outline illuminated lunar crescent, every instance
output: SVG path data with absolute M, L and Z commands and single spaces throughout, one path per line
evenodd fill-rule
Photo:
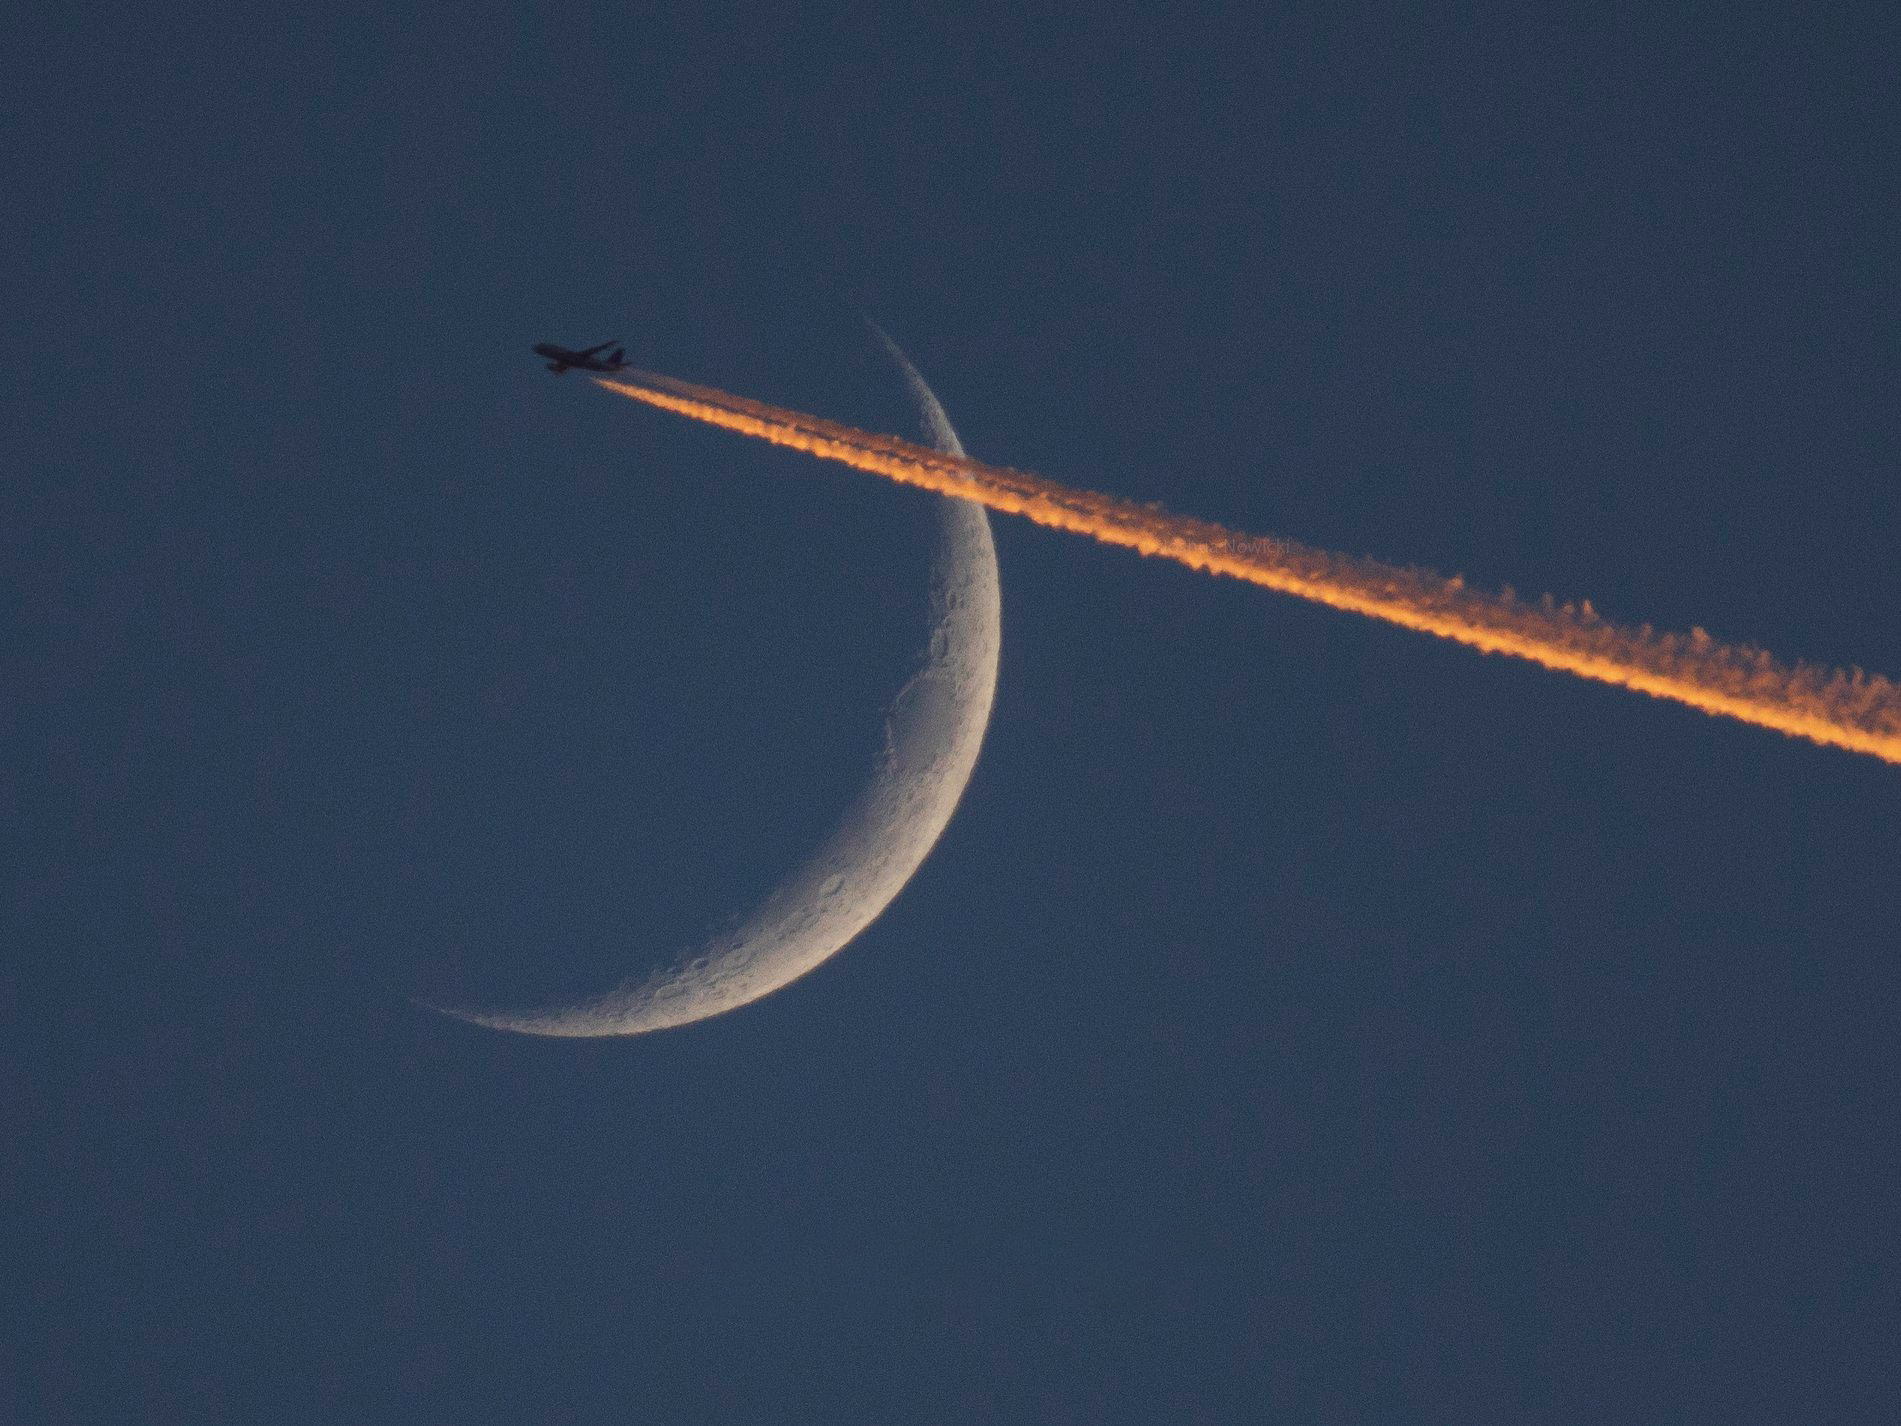
M 587 1037 L 636 1034 L 701 1020 L 755 1001 L 812 970 L 852 941 L 897 896 L 938 840 L 972 775 L 992 707 L 1000 654 L 1000 592 L 994 545 L 984 508 L 970 501 L 941 499 L 931 581 L 929 637 L 918 668 L 887 709 L 884 747 L 868 783 L 827 840 L 740 924 L 681 954 L 670 966 L 598 996 L 526 1011 L 498 1011 L 436 1006 L 446 1014 L 493 1028 L 546 1036 Z M 878 332 L 908 382 L 933 446 L 962 456 L 962 445 L 934 394 L 895 344 Z

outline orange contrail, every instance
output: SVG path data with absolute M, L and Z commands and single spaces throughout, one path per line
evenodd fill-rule
M 1686 635 L 1617 626 L 1600 618 L 1588 603 L 1556 605 L 1548 595 L 1536 604 L 1468 589 L 1463 580 L 1317 550 L 1291 541 L 1242 533 L 1106 495 L 1064 487 L 1031 474 L 984 464 L 658 374 L 626 370 L 596 381 L 633 399 L 914 486 L 973 501 L 1047 525 L 1463 643 L 1487 653 L 1503 653 L 1586 678 L 1611 683 L 1795 736 L 1901 763 L 1901 687 L 1886 677 L 1779 662 L 1761 648 L 1725 646 L 1698 628 Z

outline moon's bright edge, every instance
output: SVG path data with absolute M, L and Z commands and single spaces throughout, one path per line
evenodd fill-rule
M 994 544 L 985 510 L 975 502 L 946 498 L 939 501 L 927 639 L 917 669 L 886 710 L 884 746 L 868 781 L 826 841 L 772 891 L 748 918 L 680 954 L 670 965 L 597 996 L 520 1011 L 434 1006 L 448 1015 L 492 1028 L 545 1036 L 592 1037 L 636 1034 L 702 1020 L 760 999 L 814 969 L 853 940 L 895 899 L 943 833 L 973 772 L 991 713 L 1000 658 L 1000 589 Z M 964 449 L 935 395 L 903 353 L 880 331 L 878 335 L 905 376 L 933 447 L 961 457 Z

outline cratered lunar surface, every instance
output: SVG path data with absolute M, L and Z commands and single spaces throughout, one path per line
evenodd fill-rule
M 1000 592 L 995 550 L 985 511 L 975 503 L 945 498 L 939 502 L 927 642 L 918 668 L 886 711 L 884 746 L 868 782 L 828 839 L 773 890 L 750 916 L 680 955 L 670 966 L 597 996 L 523 1011 L 499 1011 L 439 1006 L 447 1014 L 489 1027 L 545 1036 L 586 1037 L 636 1034 L 705 1019 L 762 998 L 815 968 L 862 932 L 898 894 L 939 839 L 973 771 L 992 707 L 1000 653 Z M 962 445 L 936 397 L 899 349 L 878 332 L 909 384 L 933 446 L 962 456 Z

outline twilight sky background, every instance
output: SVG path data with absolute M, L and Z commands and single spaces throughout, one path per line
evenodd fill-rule
M 1866 1420 L 1901 1390 L 1898 770 L 998 520 L 1006 652 L 991 735 L 960 813 L 905 895 L 846 953 L 779 995 L 712 1023 L 629 1041 L 547 1044 L 419 1012 L 410 995 L 543 996 L 628 974 L 752 903 L 850 801 L 923 623 L 926 497 L 675 421 L 540 370 L 527 344 L 624 338 L 637 363 L 880 429 L 914 430 L 903 387 L 850 314 L 860 301 L 911 353 L 976 456 L 1229 523 L 1842 664 L 1901 674 L 1895 579 L 1901 467 L 1901 25 L 1889 7 L 1455 7 L 1101 7 L 1015 19 L 881 5 L 754 18 L 480 4 L 304 13 L 30 5 L 4 60 L 1 249 L 15 350 L 0 431 L 0 702 L 8 1260 L 24 1421 Z

